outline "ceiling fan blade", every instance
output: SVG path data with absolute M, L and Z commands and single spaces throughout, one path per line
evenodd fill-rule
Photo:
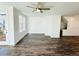
M 50 8 L 39 8 L 42 10 L 50 10 Z
M 35 9 L 35 7 L 27 6 L 25 7 L 27 7 Z

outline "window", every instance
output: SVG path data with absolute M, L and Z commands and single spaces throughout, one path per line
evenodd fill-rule
M 22 32 L 22 23 L 23 25 L 22 20 L 22 15 L 19 15 L 19 32 Z
M 23 31 L 27 30 L 26 29 L 25 24 L 26 20 L 25 22 L 25 17 L 23 15 Z
M 19 15 L 19 32 L 22 32 L 26 30 L 25 27 L 25 17 L 21 15 Z

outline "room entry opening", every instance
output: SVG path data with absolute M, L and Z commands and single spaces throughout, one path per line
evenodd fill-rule
M 5 22 L 5 18 L 6 14 L 4 13 L 5 14 L 0 13 L 0 41 L 6 41 L 6 31 Z

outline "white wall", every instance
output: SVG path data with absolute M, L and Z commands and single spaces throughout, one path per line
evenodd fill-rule
M 28 30 L 30 30 L 27 32 L 32 33 L 45 33 L 43 34 L 48 35 L 52 37 L 53 38 L 59 38 L 60 30 L 60 26 L 61 16 L 59 15 L 50 15 L 46 16 L 38 16 L 34 17 L 36 16 L 31 17 L 33 16 L 29 17 L 28 22 L 28 28 L 29 26 Z
M 67 30 L 64 30 L 63 32 L 63 36 L 79 36 L 79 15 L 74 15 L 76 16 L 66 16 L 64 17 L 68 22 Z
M 14 12 L 13 10 L 14 14 L 14 34 L 15 44 L 23 38 L 27 33 L 27 17 L 24 15 L 18 10 L 14 8 Z M 25 22 L 26 22 L 25 30 L 26 28 L 26 30 L 22 32 L 19 32 L 19 15 L 25 16 L 26 18 Z

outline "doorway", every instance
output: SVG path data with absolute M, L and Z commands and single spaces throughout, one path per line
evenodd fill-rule
M 8 15 L 6 10 L 3 11 L 1 8 L 0 15 L 0 45 L 7 45 L 9 42 L 8 38 L 9 36 L 7 30 L 8 32 Z
M 0 14 L 0 41 L 6 41 L 6 36 L 5 29 L 6 31 L 5 26 L 5 18 L 6 14 Z
M 63 30 L 67 30 L 68 21 L 62 16 L 61 18 L 61 22 L 60 33 L 60 37 L 64 36 L 63 35 Z

